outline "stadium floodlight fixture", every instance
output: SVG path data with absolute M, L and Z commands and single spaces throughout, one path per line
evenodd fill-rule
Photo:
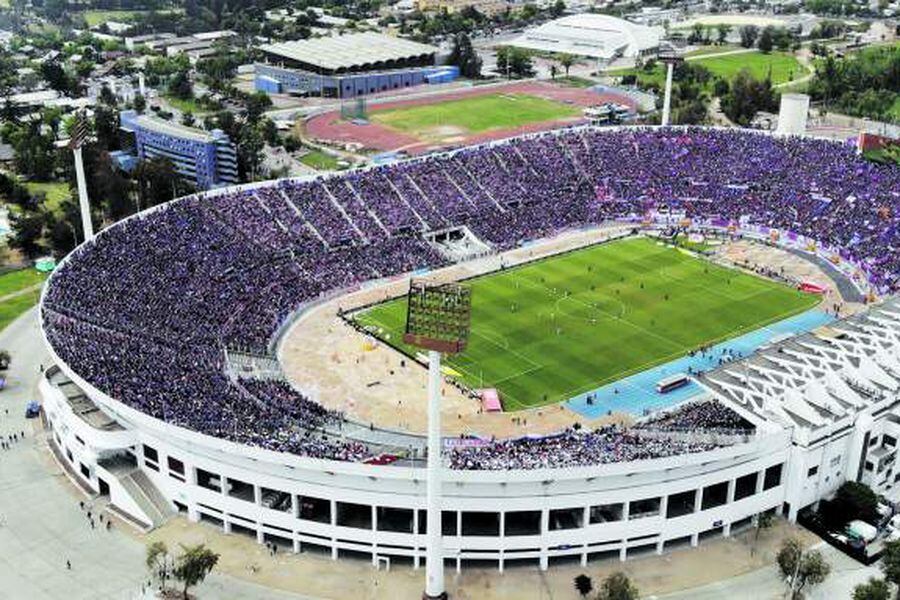
M 456 283 L 434 284 L 413 280 L 410 284 L 404 342 L 425 349 L 432 350 L 446 354 L 458 354 L 465 349 L 469 337 L 471 306 L 471 291 L 469 287 Z
M 428 412 L 426 514 L 426 585 L 422 596 L 423 600 L 447 600 L 443 570 L 444 555 L 442 538 L 441 495 L 442 466 L 441 403 L 441 354 L 457 354 L 465 349 L 469 337 L 471 305 L 471 291 L 469 287 L 457 283 L 433 284 L 420 280 L 412 280 L 410 284 L 404 342 L 428 350 Z
M 82 111 L 77 115 L 71 131 L 69 147 L 73 152 L 80 211 L 85 242 L 91 240 L 94 236 L 89 203 L 82 153 L 82 148 L 88 136 L 88 127 L 85 115 Z

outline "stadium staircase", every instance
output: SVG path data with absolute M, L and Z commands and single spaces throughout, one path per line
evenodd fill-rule
M 325 183 L 323 180 L 319 184 L 325 192 L 330 201 L 333 205 L 350 225 L 355 232 L 364 242 L 368 242 L 367 238 L 352 219 Z
M 328 248 L 329 244 L 311 222 L 306 217 L 302 211 L 295 204 L 284 190 L 280 189 L 278 191 L 287 204 L 304 223 L 314 236 L 322 243 L 324 247 Z
M 454 162 L 474 183 L 493 203 L 501 212 L 505 212 L 505 208 L 501 205 L 485 186 L 475 177 L 465 163 L 456 159 L 456 157 L 452 157 L 450 160 Z
M 135 469 L 125 474 L 116 473 L 117 478 L 131 498 L 151 521 L 150 525 L 151 529 L 161 526 L 176 513 L 146 474 L 139 469 Z
M 343 182 L 367 213 L 385 234 L 386 236 L 390 237 L 391 233 L 381 220 L 377 214 L 366 202 L 362 194 L 348 181 L 344 180 Z

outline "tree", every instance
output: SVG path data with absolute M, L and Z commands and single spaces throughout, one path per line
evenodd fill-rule
M 457 66 L 460 70 L 460 74 L 464 77 L 472 79 L 479 79 L 481 75 L 482 60 L 474 49 L 469 36 L 465 33 L 459 33 L 454 36 L 452 50 L 448 60 L 449 64 Z
M 201 544 L 189 547 L 183 547 L 183 552 L 176 561 L 173 571 L 174 577 L 183 584 L 182 592 L 183 598 L 187 600 L 189 588 L 201 583 L 218 562 L 219 555 Z
M 139 209 L 143 209 L 158 205 L 183 195 L 186 191 L 186 186 L 176 170 L 171 160 L 165 157 L 156 157 L 140 161 L 133 171 L 133 176 L 136 181 L 139 201 Z
M 533 74 L 533 66 L 530 54 L 526 51 L 517 47 L 503 46 L 497 50 L 497 70 L 505 74 L 509 77 L 531 77 Z
M 830 572 L 830 566 L 819 551 L 815 550 L 805 552 L 800 542 L 793 538 L 788 538 L 783 544 L 776 557 L 779 570 L 788 585 L 791 600 L 798 600 L 802 598 L 804 589 L 820 584 L 826 579 Z
M 10 221 L 12 235 L 9 241 L 11 247 L 19 249 L 27 258 L 36 258 L 44 252 L 42 237 L 46 221 L 46 214 L 42 211 L 11 212 Z
M 870 578 L 867 583 L 860 584 L 855 587 L 853 593 L 852 600 L 889 600 L 890 594 L 890 588 L 887 582 L 882 579 Z
M 725 44 L 728 35 L 732 29 L 731 25 L 722 23 L 717 26 L 718 40 L 718 44 Z
M 170 576 L 170 562 L 168 549 L 165 543 L 161 541 L 156 541 L 146 547 L 145 564 L 150 573 L 151 579 L 158 582 L 162 590 L 166 590 L 167 582 Z
M 761 533 L 765 530 L 770 529 L 774 524 L 774 517 L 772 512 L 764 512 L 756 515 L 754 542 L 751 552 L 751 554 L 755 553 Z
M 564 0 L 556 0 L 556 1 L 551 8 L 551 12 L 552 16 L 556 17 L 560 17 L 564 13 L 566 9 L 566 5 Z
M 256 124 L 267 108 L 272 107 L 272 100 L 265 92 L 257 91 L 247 97 L 245 103 L 247 112 L 246 117 L 248 123 Z
M 639 596 L 639 592 L 637 588 L 623 572 L 615 572 L 605 578 L 601 585 L 597 600 L 638 600 Z
M 765 53 L 769 53 L 772 51 L 774 44 L 774 30 L 772 26 L 767 26 L 762 31 L 758 40 L 758 47 L 761 52 Z
M 741 46 L 745 48 L 751 48 L 755 45 L 756 41 L 759 36 L 759 28 L 753 25 L 748 25 L 740 28 L 739 31 L 741 41 L 740 42 Z
M 847 481 L 837 491 L 833 500 L 823 505 L 821 510 L 822 518 L 826 523 L 835 528 L 841 528 L 849 522 L 857 519 L 872 523 L 876 523 L 879 517 L 877 508 L 878 502 L 876 494 L 865 485 L 854 481 Z
M 143 113 L 146 108 L 146 100 L 142 94 L 138 93 L 134 95 L 133 104 L 133 108 L 139 113 Z
M 580 574 L 574 578 L 574 587 L 583 598 L 587 597 L 593 589 L 593 583 L 590 577 L 584 574 Z
M 777 106 L 775 95 L 769 80 L 760 81 L 753 78 L 747 69 L 743 69 L 733 79 L 729 93 L 722 97 L 721 107 L 723 111 L 730 120 L 742 126 L 748 126 L 758 111 L 774 111 Z
M 176 73 L 170 81 L 168 85 L 168 92 L 174 97 L 180 99 L 188 100 L 193 98 L 193 86 L 187 71 L 185 70 L 181 70 Z
M 559 63 L 565 70 L 566 77 L 568 77 L 570 68 L 575 62 L 575 57 L 570 54 L 561 54 L 559 57 Z
M 885 579 L 898 587 L 898 596 L 900 596 L 900 540 L 885 543 L 881 564 L 881 569 L 885 576 Z

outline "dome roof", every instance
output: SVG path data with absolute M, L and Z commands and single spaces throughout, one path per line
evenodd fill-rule
M 525 32 L 510 45 L 545 52 L 564 53 L 600 59 L 610 59 L 619 56 L 632 57 L 657 47 L 663 34 L 663 28 L 638 25 L 622 19 L 606 15 L 586 13 L 562 17 Z

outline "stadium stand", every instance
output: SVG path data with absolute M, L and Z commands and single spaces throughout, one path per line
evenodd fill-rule
M 71 254 L 52 277 L 42 304 L 44 331 L 56 355 L 92 385 L 124 403 L 163 421 L 240 443 L 312 457 L 360 461 L 368 452 L 356 442 L 326 438 L 318 432 L 325 424 L 342 418 L 276 381 L 231 380 L 224 374 L 225 349 L 270 354 L 274 337 L 288 318 L 306 303 L 369 280 L 445 265 L 447 259 L 418 234 L 463 224 L 497 251 L 568 229 L 624 218 L 634 218 L 659 205 L 695 217 L 781 228 L 825 243 L 865 266 L 871 283 L 885 293 L 897 289 L 900 171 L 862 160 L 852 146 L 817 139 L 782 138 L 736 130 L 634 128 L 602 131 L 587 128 L 527 137 L 323 179 L 279 181 L 221 192 L 197 194 L 141 214 L 109 228 Z M 612 430 L 589 432 L 571 430 L 542 440 L 506 440 L 451 456 L 452 466 L 462 469 L 529 468 L 627 460 L 706 450 L 710 444 L 657 437 L 649 444 L 640 432 Z M 739 419 L 708 407 L 659 419 L 657 428 L 741 426 Z

